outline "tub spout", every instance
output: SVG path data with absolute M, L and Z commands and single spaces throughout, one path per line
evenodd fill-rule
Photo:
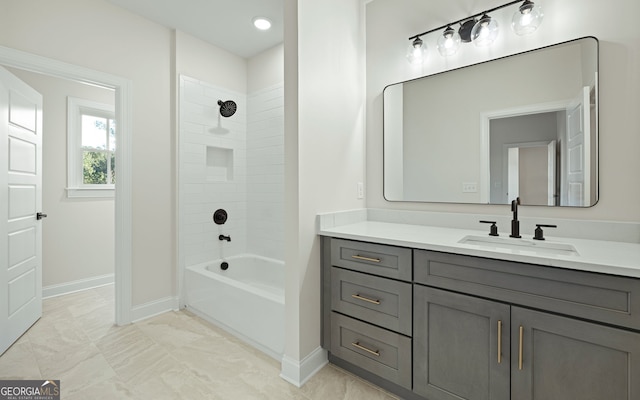
M 221 241 L 225 240 L 229 242 L 231 241 L 231 239 L 229 235 L 226 236 L 221 234 L 220 236 L 219 234 L 219 240 Z

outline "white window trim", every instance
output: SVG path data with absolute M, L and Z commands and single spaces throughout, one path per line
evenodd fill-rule
M 82 183 L 83 172 L 82 167 L 81 134 L 80 127 L 82 110 L 88 110 L 105 112 L 115 116 L 115 106 L 79 98 L 68 97 L 67 105 L 67 187 L 66 189 L 68 198 L 115 198 L 115 184 L 95 185 L 86 185 Z

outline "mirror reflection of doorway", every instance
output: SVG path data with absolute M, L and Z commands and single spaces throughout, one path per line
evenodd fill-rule
M 557 205 L 558 195 L 556 160 L 556 140 L 545 143 L 522 143 L 505 147 L 507 163 L 507 196 L 509 202 L 520 196 L 521 204 L 550 205 Z
M 594 133 L 597 126 L 597 112 L 595 103 L 596 89 L 593 85 L 583 87 L 578 95 L 571 100 L 550 104 L 535 105 L 509 110 L 491 111 L 480 116 L 484 121 L 481 141 L 483 148 L 482 154 L 487 155 L 481 161 L 481 199 L 491 204 L 509 204 L 511 200 L 519 196 L 523 204 L 534 205 L 576 206 L 581 207 L 592 205 L 598 198 L 596 158 L 597 160 L 597 142 Z M 527 148 L 536 146 L 547 147 L 547 168 L 539 160 L 544 159 L 544 149 L 528 149 L 524 156 L 521 151 L 512 150 L 510 154 L 508 148 Z M 538 181 L 537 186 L 526 185 L 534 189 L 525 195 L 521 186 L 523 181 Z M 526 157 L 526 165 L 517 160 L 521 157 Z M 547 190 L 542 182 L 546 179 Z
M 519 195 L 522 204 L 535 205 L 559 205 L 559 168 L 557 148 L 565 134 L 566 126 L 566 112 L 564 106 L 561 110 L 548 111 L 490 119 L 489 131 L 490 141 L 489 158 L 490 204 L 508 204 Z

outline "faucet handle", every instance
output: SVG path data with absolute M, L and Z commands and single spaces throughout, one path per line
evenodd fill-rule
M 542 227 L 549 228 L 557 228 L 557 225 L 540 224 L 536 224 L 536 228 L 534 232 L 534 236 L 533 239 L 536 240 L 546 240 L 544 239 Z
M 479 220 L 480 223 L 492 224 L 490 228 L 490 232 L 489 235 L 492 236 L 499 236 L 497 228 L 496 221 Z

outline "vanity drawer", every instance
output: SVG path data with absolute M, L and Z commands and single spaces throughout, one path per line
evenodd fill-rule
M 529 264 L 421 250 L 414 250 L 414 282 L 517 304 L 640 330 L 640 279 L 616 276 Z
M 344 360 L 410 390 L 411 386 L 411 339 L 399 334 L 361 322 L 334 312 L 331 317 L 332 334 L 331 343 L 331 353 Z
M 332 309 L 367 322 L 410 336 L 412 331 L 412 288 L 411 284 L 342 269 L 333 267 L 331 274 L 331 293 Z
M 385 245 L 338 239 L 331 239 L 331 257 L 332 265 L 354 270 L 406 281 L 411 281 L 412 277 L 412 271 L 411 267 L 412 259 L 412 254 L 411 249 Z

